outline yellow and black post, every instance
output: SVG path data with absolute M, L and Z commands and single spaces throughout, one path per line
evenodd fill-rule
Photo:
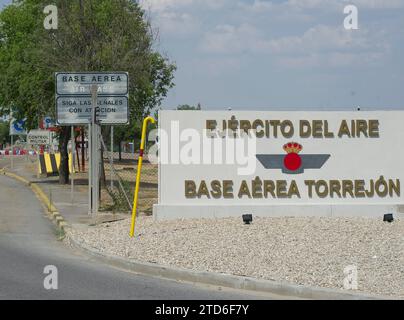
M 138 163 L 136 182 L 134 197 L 134 201 L 132 211 L 132 220 L 130 233 L 130 237 L 133 238 L 134 236 L 137 211 L 138 199 L 138 195 L 140 186 L 141 170 L 142 166 L 145 147 L 146 141 L 147 127 L 149 122 L 153 124 L 156 122 L 154 118 L 150 117 L 148 117 L 144 119 L 143 123 L 141 141 Z

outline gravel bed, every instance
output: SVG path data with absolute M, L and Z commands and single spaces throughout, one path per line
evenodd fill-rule
M 103 252 L 135 260 L 191 269 L 255 277 L 304 285 L 343 289 L 344 268 L 350 265 L 357 265 L 359 291 L 363 292 L 404 298 L 404 221 L 396 221 L 390 224 L 379 220 L 363 218 L 261 218 L 255 217 L 252 225 L 244 225 L 240 218 L 183 220 L 156 222 L 150 217 L 140 217 L 137 221 L 136 238 L 130 239 L 128 235 L 131 219 L 85 228 L 73 228 L 68 235 L 79 242 Z

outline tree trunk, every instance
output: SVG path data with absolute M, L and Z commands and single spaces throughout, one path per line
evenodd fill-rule
M 122 155 L 121 142 L 119 142 L 118 145 L 119 159 L 119 161 L 122 161 Z
M 69 127 L 62 127 L 62 129 L 60 135 L 59 146 L 61 157 L 59 171 L 59 183 L 62 184 L 68 184 L 69 182 L 69 162 L 68 147 L 68 143 L 70 139 L 71 132 L 71 128 Z
M 82 128 L 81 135 L 81 145 L 82 161 L 82 172 L 85 172 L 85 151 L 86 147 L 85 142 L 85 130 L 86 129 Z

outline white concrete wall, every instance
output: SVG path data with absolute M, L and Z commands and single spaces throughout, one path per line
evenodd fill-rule
M 283 145 L 291 141 L 299 143 L 303 146 L 302 154 L 329 154 L 330 158 L 321 169 L 308 169 L 301 174 L 291 175 L 275 169 L 267 169 L 254 157 L 255 169 L 251 174 L 244 176 L 238 174 L 239 165 L 221 164 L 187 164 L 179 163 L 174 165 L 171 161 L 159 164 L 159 204 L 154 207 L 155 217 L 164 219 L 177 218 L 240 216 L 249 212 L 262 216 L 358 216 L 381 216 L 387 212 L 398 213 L 398 205 L 404 205 L 404 192 L 394 196 L 365 198 L 309 197 L 305 180 L 312 180 L 377 180 L 381 175 L 386 179 L 400 180 L 400 184 L 404 184 L 404 111 L 349 112 L 280 112 L 174 111 L 161 111 L 159 117 L 159 127 L 169 133 L 168 137 L 160 136 L 160 145 L 169 146 L 169 160 L 177 158 L 170 149 L 173 144 L 173 121 L 178 121 L 179 132 L 183 133 L 185 129 L 194 129 L 202 135 L 208 120 L 217 120 L 219 128 L 223 120 L 229 120 L 233 115 L 238 120 L 290 120 L 294 124 L 295 134 L 292 138 L 274 137 L 258 139 L 255 154 L 284 154 Z M 246 179 L 249 183 L 257 177 L 263 180 L 277 180 L 296 181 L 302 198 L 295 197 L 283 199 L 251 199 L 247 197 L 239 198 L 237 196 L 241 182 Z M 198 183 L 204 179 L 208 184 L 213 180 L 234 180 L 234 199 L 216 199 L 205 197 L 190 199 L 185 198 L 185 180 L 192 180 Z M 379 120 L 379 138 L 361 138 L 336 137 L 342 120 Z M 327 120 L 330 131 L 334 132 L 336 138 L 300 138 L 299 133 L 299 120 Z M 178 142 L 180 150 L 190 142 L 184 135 L 184 141 Z

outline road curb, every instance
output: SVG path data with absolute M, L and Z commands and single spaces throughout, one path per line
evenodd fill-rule
M 394 298 L 374 295 L 360 294 L 345 292 L 341 290 L 316 287 L 310 287 L 282 282 L 273 281 L 233 275 L 191 270 L 131 260 L 116 256 L 106 254 L 78 242 L 67 232 L 66 235 L 66 241 L 73 247 L 91 256 L 100 261 L 114 266 L 119 268 L 126 269 L 139 274 L 178 281 L 204 284 L 263 293 L 269 293 L 287 297 L 294 297 L 306 299 L 325 300 L 389 300 Z
M 35 183 L 29 181 L 23 177 L 11 172 L 7 171 L 4 169 L 0 169 L 0 174 L 4 175 L 8 177 L 16 180 L 22 183 L 31 188 L 33 192 L 37 197 L 44 207 L 48 216 L 57 226 L 64 234 L 66 232 L 66 228 L 68 228 L 68 224 L 65 220 L 63 216 L 59 213 L 56 207 L 52 205 L 50 199 L 46 195 L 44 191 Z
M 30 186 L 30 182 L 24 178 L 18 175 L 11 172 L 7 172 L 5 169 L 1 169 L 0 172 L 3 175 L 5 175 L 9 177 L 19 181 L 28 186 Z

